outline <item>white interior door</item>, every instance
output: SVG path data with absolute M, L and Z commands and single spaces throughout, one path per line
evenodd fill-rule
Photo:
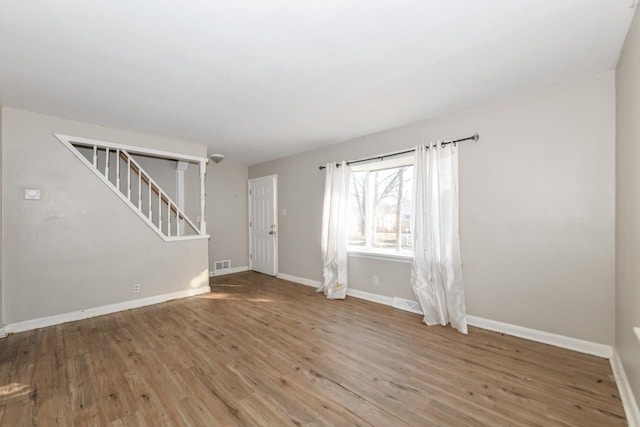
M 277 275 L 277 176 L 273 175 L 249 180 L 249 209 L 250 269 L 255 271 L 274 276 Z

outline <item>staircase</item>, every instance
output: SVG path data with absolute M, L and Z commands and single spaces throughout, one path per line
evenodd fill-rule
M 204 177 L 207 159 L 116 144 L 61 135 L 55 135 L 63 144 L 118 196 L 150 227 L 165 241 L 177 241 L 210 237 L 206 234 L 206 225 L 204 221 Z M 183 211 L 151 177 L 129 153 L 134 151 L 138 154 L 152 155 L 168 159 L 195 162 L 200 163 L 201 183 L 201 208 L 200 227 L 196 226 Z

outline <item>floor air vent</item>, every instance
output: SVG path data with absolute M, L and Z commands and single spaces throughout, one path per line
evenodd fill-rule
M 394 297 L 392 301 L 392 306 L 395 308 L 414 313 L 419 314 L 423 314 L 423 313 L 418 303 L 414 301 Z
M 231 264 L 230 260 L 222 260 L 220 261 L 216 261 L 214 267 L 214 271 L 225 270 L 229 269 L 231 268 Z

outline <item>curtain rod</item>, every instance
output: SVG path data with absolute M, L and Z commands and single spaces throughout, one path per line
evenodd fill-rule
M 413 152 L 415 152 L 415 149 L 410 149 L 408 150 L 400 151 L 373 157 L 356 160 L 348 161 L 347 164 L 348 165 L 375 160 L 383 160 L 388 157 L 392 157 Z M 446 141 L 440 142 L 443 147 L 448 144 L 461 142 L 470 140 L 479 141 L 479 134 L 477 133 L 472 136 L 455 140 Z M 325 166 L 319 166 L 319 170 L 322 170 L 326 168 Z M 340 163 L 336 163 L 336 167 L 340 167 Z

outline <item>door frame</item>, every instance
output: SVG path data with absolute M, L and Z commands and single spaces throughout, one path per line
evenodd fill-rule
M 252 265 L 253 261 L 252 256 L 253 251 L 252 248 L 252 238 L 251 215 L 252 209 L 251 202 L 252 204 L 251 182 L 257 180 L 267 178 L 274 178 L 273 205 L 273 215 L 276 233 L 274 238 L 275 242 L 274 253 L 274 268 L 275 276 L 277 276 L 279 272 L 278 265 L 278 256 L 279 236 L 278 205 L 278 174 L 273 174 L 271 175 L 261 176 L 248 179 L 247 195 L 248 197 L 248 218 L 247 222 L 249 243 L 249 270 L 252 271 Z

